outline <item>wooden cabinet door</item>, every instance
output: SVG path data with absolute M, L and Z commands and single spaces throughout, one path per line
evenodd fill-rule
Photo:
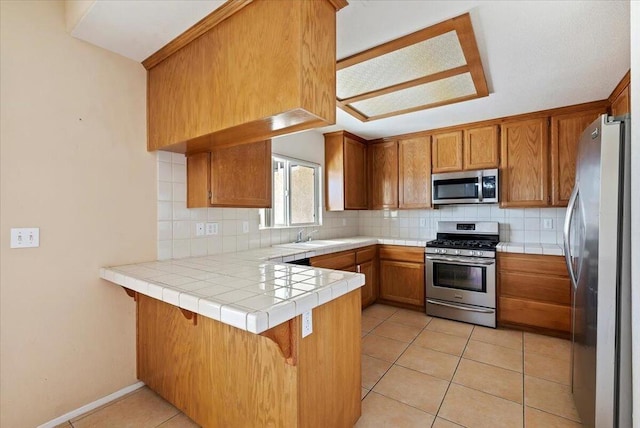
M 271 179 L 271 140 L 220 148 L 214 148 L 211 153 L 211 205 L 215 206 L 271 208 L 271 194 L 272 190 Z
M 549 204 L 548 173 L 548 123 L 546 118 L 542 118 L 508 123 L 503 124 L 501 128 L 501 173 L 500 178 L 501 198 L 500 207 L 543 207 Z
M 390 143 L 376 144 L 369 147 L 369 172 L 370 178 L 369 182 L 370 208 L 374 209 L 393 208 L 398 208 L 398 148 L 396 142 L 388 142 Z
M 427 208 L 431 207 L 431 152 L 430 137 L 425 137 L 402 140 L 398 141 L 399 165 L 399 208 Z
M 310 266 L 330 269 L 341 270 L 355 271 L 356 259 L 356 253 L 352 250 L 339 252 L 313 257 L 310 260 Z
M 629 86 L 626 86 L 624 90 L 615 98 L 611 104 L 611 114 L 615 116 L 625 114 L 630 112 L 630 107 Z
M 204 153 L 199 153 L 187 156 L 186 160 L 187 164 L 187 208 L 200 208 L 210 206 L 210 178 L 211 168 L 210 159 L 211 155 L 208 151 Z
M 345 209 L 367 209 L 367 190 L 366 145 L 348 137 L 344 137 L 344 187 Z
M 380 297 L 385 300 L 417 306 L 425 306 L 424 293 L 424 264 L 391 260 L 380 260 Z
M 373 260 L 371 260 L 360 264 L 356 266 L 356 272 L 361 273 L 365 275 L 365 285 L 361 288 L 361 292 L 362 308 L 370 305 L 375 302 L 377 295 L 377 285 L 375 268 L 375 264 Z
M 592 111 L 582 112 L 552 117 L 551 122 L 551 189 L 552 205 L 557 206 L 567 206 L 575 181 L 575 175 L 578 143 L 583 130 L 605 111 L 597 110 L 590 110 Z
M 463 167 L 463 146 L 462 131 L 437 134 L 432 135 L 431 143 L 432 149 L 432 172 L 436 173 L 462 171 Z
M 487 126 L 483 127 L 470 129 L 464 131 L 464 148 L 463 146 L 464 157 L 463 168 L 466 170 L 473 170 L 494 168 L 498 168 L 499 164 L 499 151 L 498 130 L 498 126 Z

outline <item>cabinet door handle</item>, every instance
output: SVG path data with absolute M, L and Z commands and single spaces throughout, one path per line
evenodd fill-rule
M 361 273 L 361 265 L 357 265 L 356 267 L 356 271 L 357 273 Z

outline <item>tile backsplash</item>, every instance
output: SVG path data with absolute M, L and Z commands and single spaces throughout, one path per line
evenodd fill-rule
M 184 155 L 167 152 L 157 151 L 157 176 L 158 180 L 157 195 L 157 256 L 159 260 L 217 254 L 271 246 L 275 244 L 291 242 L 295 239 L 299 228 L 267 229 L 259 229 L 258 208 L 206 208 L 186 209 L 186 160 Z M 356 210 L 343 212 L 323 212 L 322 226 L 305 227 L 305 233 L 318 229 L 313 239 L 326 239 L 353 236 L 358 235 L 359 214 Z M 196 223 L 218 223 L 218 235 L 196 236 Z M 249 231 L 245 233 L 243 229 L 243 222 L 248 222 Z
M 452 205 L 430 210 L 403 210 L 359 211 L 359 235 L 405 239 L 412 238 L 423 240 L 435 239 L 437 221 L 499 221 L 500 241 L 531 243 L 562 244 L 562 229 L 566 208 L 546 208 L 502 209 L 495 205 Z M 545 221 L 550 224 L 550 228 L 544 228 Z
M 186 160 L 184 155 L 158 151 L 157 156 L 158 185 L 157 190 L 157 256 L 159 260 L 233 252 L 291 242 L 295 239 L 299 228 L 259 229 L 258 210 L 249 208 L 208 208 L 186 209 Z M 561 244 L 565 208 L 502 209 L 495 205 L 453 205 L 431 210 L 390 210 L 323 212 L 322 226 L 304 228 L 306 233 L 318 229 L 313 239 L 327 239 L 361 235 L 388 238 L 430 240 L 435 238 L 437 222 L 441 220 L 462 221 L 499 221 L 501 241 L 532 243 Z M 218 235 L 196 236 L 196 223 L 218 223 Z M 243 231 L 243 223 L 248 222 L 248 233 Z M 544 228 L 545 221 L 551 224 L 551 228 Z

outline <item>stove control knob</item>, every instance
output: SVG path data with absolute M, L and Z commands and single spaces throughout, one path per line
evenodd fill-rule
M 483 256 L 483 251 L 476 251 L 476 256 Z
M 447 252 L 447 250 L 446 249 L 442 249 L 440 250 L 439 250 L 441 254 L 446 254 Z
M 460 250 L 455 250 L 454 253 L 455 255 L 459 255 L 460 254 Z

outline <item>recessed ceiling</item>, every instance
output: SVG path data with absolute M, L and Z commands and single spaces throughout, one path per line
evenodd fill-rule
M 375 138 L 449 126 L 604 99 L 608 96 L 630 67 L 630 1 L 479 1 L 351 0 L 348 6 L 337 12 L 337 56 L 339 60 L 465 13 L 470 14 L 490 96 L 368 122 L 363 122 L 337 108 L 337 125 L 318 130 L 324 132 L 345 129 L 365 138 Z M 223 3 L 219 1 L 195 0 L 172 1 L 164 0 L 145 0 L 131 1 L 97 0 L 73 31 L 74 36 L 114 51 L 140 62 Z M 407 93 L 403 100 L 408 103 L 412 95 Z M 420 88 L 425 91 L 438 89 Z
M 488 90 L 469 15 L 464 14 L 372 48 L 337 62 L 337 95 L 338 107 L 362 121 L 376 120 L 397 115 L 486 96 Z

